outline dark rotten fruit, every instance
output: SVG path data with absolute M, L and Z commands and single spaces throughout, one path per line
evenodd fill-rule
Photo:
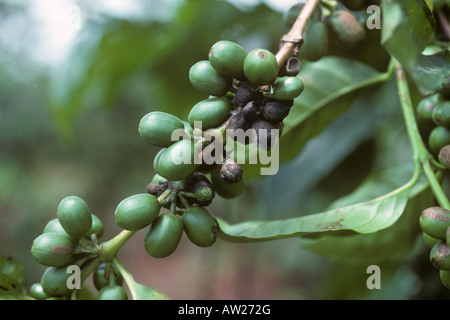
M 41 278 L 41 285 L 44 292 L 47 296 L 52 297 L 62 297 L 68 295 L 71 291 L 67 285 L 67 281 L 71 274 L 66 272 L 68 268 L 64 267 L 50 267 L 46 269 Z
M 228 93 L 232 85 L 232 79 L 227 76 L 222 74 L 215 69 L 214 68 L 209 61 L 204 60 L 198 62 L 191 67 L 189 73 L 189 77 L 190 81 L 194 88 L 203 93 L 207 95 L 215 96 L 219 97 L 223 96 Z
M 232 159 L 226 159 L 225 163 L 221 166 L 220 172 L 220 176 L 225 182 L 230 183 L 234 183 L 238 182 L 242 179 L 243 173 L 243 171 L 241 167 Z
M 191 242 L 198 246 L 203 247 L 208 247 L 214 244 L 216 240 L 218 230 L 218 226 L 215 218 L 211 214 L 211 213 L 202 207 L 190 207 L 183 213 L 182 218 L 183 223 L 185 232 Z
M 431 207 L 424 210 L 419 218 L 419 222 L 423 232 L 434 238 L 442 240 L 446 240 L 446 235 L 447 229 L 450 225 L 450 211 L 444 208 L 438 207 Z
M 172 254 L 176 249 L 181 239 L 183 232 L 183 223 L 179 217 L 168 213 L 164 213 L 159 216 L 150 226 L 144 238 L 144 245 L 145 249 L 150 256 L 157 258 L 163 258 Z
M 310 20 L 307 24 L 305 31 L 304 38 L 304 42 L 299 51 L 299 56 L 309 61 L 314 62 L 319 60 L 328 53 L 329 42 L 328 35 L 328 31 L 326 25 L 322 21 L 314 20 Z
M 99 291 L 97 299 L 100 300 L 127 300 L 127 294 L 125 290 L 120 286 L 112 284 L 113 285 L 108 285 L 104 287 Z
M 229 116 L 230 113 L 233 108 L 231 101 L 228 98 L 222 97 L 218 98 L 211 98 L 201 101 L 194 105 L 189 114 L 188 119 L 191 125 L 195 127 L 195 121 L 200 121 L 202 130 L 206 130 L 212 128 L 220 126 Z
M 304 86 L 303 82 L 300 78 L 296 77 L 279 77 L 275 82 L 273 94 L 275 99 L 284 101 L 288 101 L 292 100 L 296 98 L 303 92 Z
M 163 148 L 172 145 L 175 141 L 172 140 L 172 133 L 176 130 L 181 130 L 184 132 L 185 128 L 184 123 L 180 119 L 173 115 L 163 112 L 155 111 L 149 113 L 142 118 L 139 124 L 138 130 L 141 137 L 148 143 L 154 146 Z
M 290 111 L 291 105 L 292 107 L 292 102 L 288 101 L 278 101 L 274 100 L 276 101 L 270 101 L 265 104 L 262 111 L 262 116 L 263 114 L 264 119 L 274 124 L 281 122 L 283 119 L 287 117 Z
M 252 140 L 260 149 L 265 150 L 271 150 L 273 146 L 277 143 L 280 135 L 280 131 L 277 125 L 262 119 L 259 119 L 253 123 L 252 128 L 253 129 L 252 134 Z
M 241 80 L 245 80 L 245 75 L 243 71 L 243 66 L 244 60 L 247 55 L 247 51 L 236 43 L 229 41 L 223 40 L 215 43 L 211 48 L 209 52 L 209 60 L 211 64 L 216 70 L 225 75 L 235 79 Z
M 79 236 L 83 235 L 91 229 L 92 223 L 92 218 L 90 210 L 88 206 L 84 200 L 79 197 L 75 196 L 68 196 L 61 201 L 57 209 L 57 216 L 61 225 L 67 233 L 73 236 Z
M 193 141 L 185 140 L 180 140 L 166 149 L 159 159 L 157 171 L 158 171 L 159 175 L 171 181 L 177 181 L 186 179 L 198 168 L 201 163 L 201 159 L 197 159 L 196 152 L 201 152 L 201 146 L 199 149 L 195 146 Z
M 53 233 L 44 233 L 37 237 L 33 242 L 31 252 L 34 258 L 41 264 L 47 266 L 58 267 L 63 266 L 67 264 L 71 261 L 74 249 L 71 239 L 61 234 Z
M 447 245 L 445 241 L 440 240 L 433 246 L 430 252 L 430 261 L 433 266 L 437 269 L 450 271 L 450 249 Z
M 254 84 L 258 86 L 267 85 L 272 83 L 276 78 L 278 74 L 278 68 L 277 61 L 273 53 L 267 50 L 263 49 L 255 49 L 250 51 L 244 61 L 244 72 L 248 80 Z
M 115 217 L 118 225 L 125 230 L 137 231 L 147 226 L 155 220 L 159 213 L 160 209 L 160 204 L 155 196 L 146 193 L 144 194 L 137 194 L 129 197 L 121 201 L 115 211 Z
M 235 98 L 236 104 L 239 106 L 244 106 L 249 102 L 253 100 L 257 97 L 256 88 L 257 88 L 254 84 L 249 81 L 246 81 L 241 84 L 237 90 Z

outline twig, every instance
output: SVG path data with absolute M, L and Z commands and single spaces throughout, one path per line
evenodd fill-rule
M 277 60 L 279 70 L 281 68 L 292 53 L 295 47 L 301 46 L 303 42 L 303 35 L 307 23 L 319 2 L 321 0 L 309 0 L 302 9 L 299 15 L 288 33 L 284 35 L 281 39 L 281 44 L 279 49 L 275 56 Z

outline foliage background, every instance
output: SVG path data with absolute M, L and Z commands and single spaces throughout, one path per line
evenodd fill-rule
M 25 265 L 28 286 L 39 280 L 44 268 L 35 262 L 30 253 L 31 243 L 48 221 L 56 216 L 57 205 L 66 195 L 77 195 L 85 199 L 93 212 L 105 222 L 104 240 L 109 239 L 120 231 L 114 220 L 114 209 L 121 200 L 133 194 L 143 192 L 154 173 L 151 161 L 158 150 L 145 143 L 138 134 L 137 127 L 142 116 L 153 110 L 165 111 L 186 119 L 191 107 L 204 97 L 189 84 L 188 73 L 191 64 L 207 58 L 208 49 L 219 39 L 235 41 L 248 50 L 262 46 L 276 52 L 280 37 L 288 30 L 281 13 L 260 2 L 206 0 L 154 1 L 132 1 L 138 10 L 132 15 L 108 11 L 108 7 L 81 0 L 74 3 L 81 8 L 82 26 L 72 38 L 73 44 L 67 56 L 57 60 L 47 56 L 53 50 L 50 44 L 39 42 L 39 21 L 34 17 L 31 1 L 4 1 L 0 2 L 0 254 L 15 256 Z M 338 261 L 306 251 L 298 238 L 248 244 L 229 243 L 220 239 L 214 246 L 206 249 L 193 246 L 184 235 L 177 252 L 165 259 L 155 259 L 147 255 L 143 246 L 144 229 L 131 239 L 118 254 L 137 282 L 157 288 L 173 299 L 426 299 L 449 298 L 448 291 L 440 284 L 438 273 L 430 264 L 416 223 L 423 208 L 415 201 L 416 206 L 409 206 L 409 221 L 398 221 L 409 226 L 409 248 L 398 257 L 383 247 L 376 247 L 361 259 Z M 210 208 L 213 213 L 231 222 L 259 219 L 276 219 L 293 217 L 322 211 L 337 199 L 353 191 L 373 170 L 409 162 L 411 154 L 394 83 L 391 81 L 361 93 L 348 110 L 315 138 L 310 140 L 295 158 L 284 164 L 277 175 L 247 180 L 245 194 L 234 200 L 216 199 Z M 379 71 L 386 70 L 388 58 L 383 49 L 373 50 L 379 44 L 380 34 L 375 30 L 369 34 L 365 47 L 345 51 L 334 47 L 329 54 L 356 58 L 369 64 Z M 374 262 L 381 263 L 383 289 L 372 291 L 366 288 L 366 268 Z M 63 11 L 53 12 L 52 1 L 46 1 L 48 18 L 57 15 L 66 31 L 67 13 Z M 416 102 L 420 95 L 412 87 Z

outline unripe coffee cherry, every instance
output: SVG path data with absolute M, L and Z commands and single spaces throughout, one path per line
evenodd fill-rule
M 445 241 L 440 240 L 433 246 L 430 252 L 430 261 L 432 265 L 436 268 L 440 270 L 445 270 L 449 271 L 450 269 L 450 249 L 447 245 Z
M 215 43 L 211 48 L 209 52 L 209 60 L 211 64 L 216 70 L 225 75 L 232 78 L 240 80 L 245 80 L 245 75 L 243 70 L 243 66 L 244 60 L 247 55 L 247 51 L 236 43 L 229 41 L 223 40 Z
M 172 214 L 163 213 L 151 224 L 144 238 L 144 245 L 145 249 L 150 256 L 157 258 L 163 258 L 172 254 L 176 249 L 181 239 L 183 232 L 183 224 L 180 218 Z
M 182 216 L 183 226 L 184 224 L 184 230 L 189 239 L 196 245 L 202 247 L 208 247 L 214 244 L 216 240 L 218 230 L 218 226 L 217 222 L 214 218 L 209 211 L 202 207 L 191 207 L 186 209 Z
M 221 167 L 220 172 L 220 177 L 225 181 L 229 183 L 234 183 L 238 182 L 242 179 L 243 175 L 243 171 L 241 167 L 232 159 L 228 158 L 225 162 Z
M 436 126 L 431 132 L 428 139 L 428 144 L 432 152 L 436 154 L 438 154 L 441 149 L 445 146 L 450 144 L 450 129 L 440 126 Z
M 159 175 L 171 181 L 180 181 L 189 178 L 196 170 L 201 165 L 197 158 L 196 151 L 201 152 L 201 147 L 197 148 L 193 141 L 187 140 L 181 140 L 168 147 L 161 156 L 158 163 L 158 170 Z
M 237 182 L 232 184 L 225 181 L 220 177 L 221 166 L 217 166 L 211 173 L 211 180 L 214 186 L 215 191 L 223 198 L 228 199 L 234 198 L 242 194 L 244 187 L 243 179 Z
M 32 245 L 31 252 L 34 258 L 41 264 L 47 266 L 58 267 L 63 266 L 67 264 L 71 261 L 74 250 L 73 245 L 70 239 L 62 234 L 54 233 L 45 233 L 40 235 L 34 240 Z
M 50 297 L 44 293 L 42 286 L 40 283 L 34 283 L 30 288 L 30 293 L 33 298 L 40 300 L 44 300 Z
M 417 117 L 419 121 L 420 125 L 425 126 L 433 127 L 436 125 L 432 118 L 433 111 L 440 100 L 440 95 L 438 94 L 433 94 L 435 95 L 428 96 L 424 98 L 417 104 L 416 111 Z
M 337 10 L 332 13 L 332 15 L 327 19 L 327 23 L 330 28 L 330 30 L 334 36 L 333 39 L 336 39 L 338 44 L 344 47 L 349 48 L 353 47 L 359 42 L 365 38 L 365 30 L 362 26 L 357 19 L 354 14 L 349 11 L 345 10 Z
M 72 236 L 67 233 L 64 229 L 60 223 L 58 218 L 54 218 L 48 222 L 44 228 L 43 233 L 57 233 L 62 235 L 70 239 L 73 245 L 77 244 L 80 238 L 79 236 Z
M 244 72 L 248 80 L 254 84 L 258 86 L 267 85 L 272 83 L 276 78 L 278 74 L 278 68 L 277 61 L 274 54 L 267 50 L 263 49 L 254 49 L 248 53 L 244 61 Z
M 432 112 L 432 116 L 433 122 L 437 125 L 446 127 L 450 127 L 450 101 L 441 101 L 436 104 L 436 105 Z
M 75 196 L 68 196 L 61 201 L 57 209 L 57 215 L 60 222 L 65 231 L 69 234 L 73 236 L 79 236 L 83 235 L 91 229 L 92 223 L 92 216 L 89 208 L 85 201 L 79 197 Z
M 327 54 L 329 45 L 328 32 L 326 25 L 322 21 L 318 20 L 311 20 L 307 23 L 304 35 L 304 41 L 299 51 L 299 56 L 309 61 L 314 62 L 319 60 Z
M 426 244 L 427 247 L 431 249 L 431 248 L 439 241 L 441 240 L 432 237 L 427 234 L 428 233 L 422 232 L 422 236 L 425 244 Z
M 122 228 L 126 230 L 137 231 L 147 226 L 155 220 L 159 213 L 161 207 L 156 197 L 149 194 L 136 194 L 125 199 L 120 202 L 115 211 L 115 216 L 117 224 Z
M 189 73 L 189 77 L 190 81 L 194 88 L 203 93 L 209 95 L 219 97 L 224 96 L 230 89 L 232 85 L 232 79 L 226 75 L 222 74 L 213 67 L 209 61 L 204 60 L 198 62 L 191 67 Z
M 140 121 L 138 130 L 141 137 L 148 143 L 154 146 L 164 148 L 172 145 L 175 141 L 172 140 L 172 133 L 176 130 L 184 130 L 185 128 L 184 123 L 180 119 L 173 115 L 163 112 L 156 111 L 146 114 Z
M 121 286 L 123 282 L 123 277 L 116 271 L 114 267 L 111 267 L 110 272 L 111 274 L 106 275 L 106 266 L 104 265 L 100 265 L 95 271 L 93 275 L 93 281 L 94 285 L 97 290 L 101 290 L 104 287 L 110 284 L 111 276 L 113 280 L 114 278 L 114 283 L 119 286 Z
M 71 291 L 67 285 L 67 281 L 71 274 L 72 273 L 67 273 L 67 267 L 48 267 L 44 272 L 41 278 L 41 285 L 44 292 L 47 296 L 52 297 L 62 297 L 68 295 Z
M 97 299 L 100 300 L 126 300 L 128 299 L 126 291 L 120 286 L 112 284 L 111 284 L 104 287 L 99 291 Z
M 84 235 L 88 237 L 89 237 L 94 234 L 95 234 L 97 238 L 101 237 L 103 235 L 104 229 L 102 221 L 96 215 L 92 214 L 92 224 L 90 230 Z
M 422 229 L 425 233 L 434 238 L 442 240 L 446 240 L 446 235 L 447 229 L 450 225 L 450 211 L 444 208 L 438 207 L 431 207 L 424 210 L 419 218 L 419 222 Z
M 283 119 L 287 117 L 290 111 L 291 106 L 291 102 L 286 102 L 278 101 L 274 100 L 276 101 L 270 101 L 265 104 L 262 111 L 262 116 L 263 114 L 264 119 L 274 124 L 283 121 Z
M 275 82 L 273 94 L 275 99 L 285 101 L 289 101 L 294 99 L 298 97 L 302 93 L 304 89 L 304 85 L 302 80 L 298 77 L 279 77 Z
M 187 183 L 187 190 L 190 192 L 195 194 L 196 196 L 194 199 L 190 198 L 187 200 L 191 202 L 191 204 L 195 203 L 201 206 L 207 206 L 211 204 L 215 196 L 215 189 L 212 184 L 206 176 L 200 173 L 196 172 L 190 178 Z M 209 193 L 209 200 L 208 198 Z
M 211 98 L 201 101 L 194 105 L 189 114 L 188 119 L 191 125 L 194 126 L 194 121 L 200 121 L 202 125 L 202 130 L 206 130 L 212 128 L 220 126 L 228 117 L 233 108 L 231 101 L 227 98 L 223 97 L 216 98 Z

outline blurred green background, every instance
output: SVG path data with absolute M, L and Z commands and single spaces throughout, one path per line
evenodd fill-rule
M 267 1 L 171 0 L 95 1 L 3 1 L 0 7 L 0 254 L 18 258 L 25 266 L 28 286 L 38 281 L 44 269 L 30 254 L 31 243 L 41 232 L 47 222 L 56 216 L 56 207 L 65 196 L 77 195 L 86 200 L 92 211 L 103 220 L 105 227 L 104 241 L 121 231 L 114 221 L 114 209 L 123 198 L 143 192 L 154 173 L 152 160 L 158 150 L 142 141 L 137 130 L 139 121 L 146 113 L 156 110 L 169 112 L 186 119 L 191 107 L 204 97 L 189 84 L 188 69 L 199 60 L 207 59 L 208 50 L 217 41 L 223 39 L 235 41 L 248 50 L 260 47 L 276 52 L 280 37 L 289 29 L 282 19 L 282 12 L 296 1 Z M 141 230 L 121 249 L 119 257 L 138 282 L 157 288 L 173 299 L 428 299 L 443 297 L 447 294 L 426 257 L 428 253 L 419 242 L 407 257 L 382 269 L 382 289 L 374 292 L 366 288 L 367 264 L 341 264 L 304 250 L 296 238 L 256 244 L 233 244 L 219 239 L 212 248 L 197 248 L 184 237 L 176 252 L 166 259 L 154 259 L 146 254 L 143 244 L 145 230 Z M 303 179 L 304 168 L 314 165 L 316 156 L 360 114 L 351 109 L 293 160 L 281 167 L 278 175 L 247 181 L 245 193 L 240 198 L 226 201 L 218 197 L 210 207 L 211 212 L 231 222 L 259 219 L 276 219 L 320 211 L 338 197 L 350 192 L 370 171 L 377 146 L 373 138 L 375 129 L 359 130 L 360 138 L 351 140 L 356 144 L 339 155 L 327 172 L 313 171 Z M 399 162 L 409 155 L 408 144 L 399 128 L 390 130 L 406 147 L 389 156 Z M 397 111 L 385 110 L 384 118 L 402 123 L 401 116 Z M 388 87 L 379 89 L 387 96 L 392 93 Z

